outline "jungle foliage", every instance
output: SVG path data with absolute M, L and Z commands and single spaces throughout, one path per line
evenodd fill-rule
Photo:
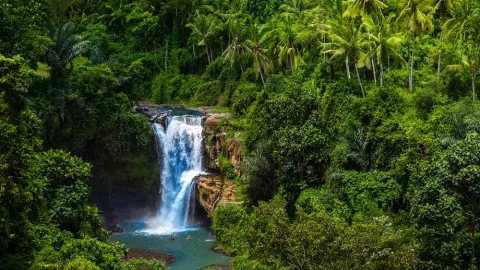
M 0 265 L 7 269 L 138 269 L 157 267 L 155 262 L 120 262 L 124 247 L 106 242 L 107 236 L 100 226 L 96 208 L 89 204 L 91 191 L 109 195 L 113 187 L 135 187 L 138 198 L 145 197 L 158 186 L 153 134 L 145 118 L 132 113 L 132 102 L 143 101 L 224 107 L 232 113 L 243 140 L 239 179 L 226 159 L 222 159 L 222 169 L 238 182 L 244 205 L 219 207 L 215 212 L 213 225 L 218 245 L 235 254 L 234 269 L 478 269 L 479 239 L 478 230 L 480 111 L 476 89 L 480 47 L 480 3 L 475 0 L 111 0 L 0 0 Z

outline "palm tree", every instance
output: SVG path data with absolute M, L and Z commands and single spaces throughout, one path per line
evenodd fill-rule
M 340 16 L 335 20 L 329 20 L 327 23 L 327 33 L 330 40 L 331 41 L 324 44 L 325 51 L 322 53 L 331 53 L 333 58 L 340 56 L 345 56 L 345 64 L 347 73 L 347 77 L 350 81 L 351 78 L 349 65 L 351 60 L 354 62 L 357 78 L 362 92 L 362 96 L 365 97 L 363 86 L 360 77 L 357 63 L 362 58 L 364 53 L 362 48 L 365 48 L 369 43 L 367 39 L 368 38 L 366 34 L 362 33 L 360 27 L 357 26 L 354 21 L 348 20 L 343 20 Z
M 286 3 L 281 5 L 280 8 L 284 13 L 295 17 L 300 21 L 302 21 L 306 15 L 307 12 L 312 9 L 319 5 L 319 3 L 315 1 L 309 0 L 291 0 Z
M 382 20 L 384 16 L 383 15 L 382 10 L 388 6 L 380 0 L 348 0 L 344 2 L 345 9 L 342 15 L 344 17 L 354 19 L 359 16 L 363 18 L 368 16 L 375 19 L 377 22 Z M 375 84 L 377 83 L 376 68 L 372 58 L 371 65 L 372 69 L 373 67 L 373 72 Z M 367 31 L 370 30 L 366 27 Z M 370 50 L 373 48 L 367 48 Z
M 59 88 L 60 100 L 61 101 L 60 108 L 60 113 L 62 120 L 64 119 L 65 97 L 66 96 L 63 84 L 61 80 L 64 73 L 73 70 L 73 65 L 72 60 L 86 51 L 89 43 L 88 41 L 83 40 L 81 36 L 75 34 L 76 27 L 71 21 L 65 24 L 56 28 L 51 38 L 54 43 L 47 51 L 46 56 L 46 61 L 51 68 L 51 76 L 53 87 Z
M 265 82 L 263 74 L 267 75 L 273 68 L 273 64 L 267 55 L 268 49 L 265 48 L 266 43 L 265 39 L 261 38 L 261 29 L 255 24 L 251 29 L 251 38 L 246 40 L 244 44 L 245 44 L 246 48 L 246 52 L 250 53 L 253 57 L 254 69 L 257 79 L 260 77 L 263 85 L 265 88 Z
M 367 140 L 366 132 L 366 128 L 362 126 L 362 127 L 352 129 L 348 132 L 344 136 L 340 138 L 341 143 L 345 146 L 345 153 L 348 160 L 357 166 L 362 171 L 366 171 L 370 168 L 371 164 L 371 158 L 369 152 L 369 144 Z
M 433 32 L 433 25 L 431 16 L 431 12 L 433 8 L 431 0 L 403 0 L 400 6 L 401 11 L 400 12 L 396 22 L 397 26 L 402 23 L 408 27 L 411 33 L 411 49 L 409 71 L 409 88 L 411 95 L 413 92 L 413 77 L 414 63 L 415 49 L 416 37 L 422 35 L 426 31 Z
M 376 19 L 380 20 L 383 16 L 382 9 L 389 7 L 385 3 L 380 0 L 348 0 L 344 2 L 345 9 L 343 13 L 343 17 L 354 18 L 359 16 L 364 17 L 368 15 Z
M 266 33 L 263 38 L 269 44 L 269 48 L 277 55 L 278 64 L 281 68 L 284 65 L 291 69 L 292 74 L 300 61 L 303 61 L 299 53 L 299 42 L 298 35 L 303 27 L 297 23 L 293 16 L 287 14 L 284 16 L 279 16 L 277 20 L 273 20 L 264 27 L 265 29 L 269 29 Z
M 83 20 L 84 19 L 96 9 L 100 4 L 100 2 L 95 0 L 74 0 L 72 8 L 78 17 L 79 17 Z
M 231 42 L 222 55 L 225 61 L 230 60 L 232 67 L 235 62 L 237 62 L 242 52 L 245 52 L 247 48 L 244 43 L 245 37 L 248 32 L 248 28 L 247 28 L 242 24 L 237 21 L 233 21 L 229 23 L 230 35 L 232 35 Z M 241 70 L 243 74 L 243 67 L 241 63 L 240 64 Z
M 368 16 L 364 19 L 363 26 L 369 30 L 368 34 L 369 38 L 372 42 L 373 48 L 370 49 L 359 62 L 359 67 L 366 66 L 370 69 L 371 62 L 375 61 L 380 68 L 380 85 L 383 86 L 384 76 L 384 63 L 388 63 L 390 58 L 404 62 L 406 62 L 401 55 L 395 50 L 405 42 L 405 38 L 403 33 L 395 33 L 391 27 L 391 22 L 393 18 L 393 14 L 387 18 L 383 18 L 380 24 L 376 25 L 370 16 Z
M 217 33 L 221 30 L 221 24 L 217 18 L 211 15 L 206 16 L 201 14 L 197 10 L 197 15 L 195 19 L 194 18 L 194 23 L 190 23 L 185 26 L 192 30 L 191 37 L 196 41 L 198 46 L 205 46 L 205 50 L 209 64 L 213 61 L 213 51 L 211 47 L 213 42 L 216 37 Z
M 459 4 L 459 0 L 434 0 L 434 11 L 438 13 L 440 16 L 440 27 L 441 29 L 439 45 L 438 67 L 437 74 L 438 78 L 440 77 L 441 65 L 441 59 L 443 42 L 444 30 L 444 25 L 447 14 L 453 15 L 454 14 L 456 9 Z
M 475 100 L 476 94 L 476 81 L 478 73 L 479 64 L 480 58 L 480 49 L 478 46 L 478 41 L 472 40 L 474 41 L 471 41 L 468 47 L 467 53 L 468 55 L 467 59 L 462 59 L 462 64 L 458 65 L 449 65 L 448 68 L 452 70 L 461 70 L 467 66 L 470 70 L 471 74 L 472 94 L 472 99 Z
M 473 32 L 476 27 L 475 21 L 473 17 L 473 12 L 474 8 L 470 0 L 462 0 L 457 7 L 456 16 L 446 21 L 444 25 L 446 32 L 447 37 L 452 37 L 460 40 L 460 51 L 459 64 L 462 65 L 463 63 L 463 53 L 465 41 L 468 33 Z
M 231 24 L 232 23 L 238 23 L 238 21 L 246 18 L 250 17 L 247 10 L 247 0 L 232 0 L 229 4 L 227 10 L 223 13 L 221 15 L 222 18 L 225 19 L 227 25 Z
M 76 28 L 72 21 L 56 28 L 53 32 L 51 38 L 54 43 L 47 51 L 46 57 L 46 61 L 52 69 L 51 74 L 52 80 L 55 84 L 58 79 L 62 76 L 68 65 L 70 71 L 73 67 L 71 64 L 72 59 L 80 55 L 86 51 L 89 43 L 88 41 L 83 40 L 81 36 L 75 34 Z
M 125 27 L 127 19 L 128 12 L 127 8 L 130 4 L 133 8 L 136 4 L 135 3 L 129 4 L 126 0 L 111 0 L 106 4 L 104 8 L 105 8 L 109 14 L 106 14 L 99 17 L 101 20 L 105 19 L 108 23 L 109 27 L 113 30 L 113 32 L 119 36 L 122 42 L 124 41 L 124 35 Z

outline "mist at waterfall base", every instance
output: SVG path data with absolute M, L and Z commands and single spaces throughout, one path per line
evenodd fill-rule
M 227 264 L 230 258 L 211 250 L 213 239 L 212 233 L 208 227 L 200 226 L 195 226 L 195 213 L 198 206 L 195 202 L 195 189 L 194 177 L 204 173 L 202 169 L 203 159 L 203 143 L 201 119 L 199 116 L 187 115 L 174 115 L 168 118 L 166 130 L 159 123 L 153 126 L 157 142 L 159 160 L 162 170 L 160 178 L 161 184 L 161 201 L 157 214 L 142 221 L 124 221 L 119 224 L 125 232 L 114 234 L 111 239 L 125 244 L 129 247 L 163 251 L 170 253 L 176 257 L 176 261 L 170 269 L 197 269 L 215 264 Z M 175 234 L 176 240 L 170 240 L 170 234 Z M 186 240 L 187 235 L 192 236 L 190 241 Z

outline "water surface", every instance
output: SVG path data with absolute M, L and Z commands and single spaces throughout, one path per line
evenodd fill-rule
M 124 244 L 128 247 L 167 252 L 175 256 L 176 262 L 170 266 L 171 270 L 193 270 L 216 264 L 219 265 L 227 265 L 231 258 L 222 254 L 214 252 L 211 248 L 213 244 L 213 237 L 209 228 L 203 227 L 196 227 L 186 228 L 184 231 L 175 233 L 175 240 L 169 240 L 170 235 L 157 235 L 141 232 L 146 226 L 146 222 L 121 222 L 120 226 L 124 229 L 124 233 L 116 233 L 112 235 L 111 240 L 115 242 L 118 241 Z M 190 241 L 186 240 L 187 235 L 192 236 Z

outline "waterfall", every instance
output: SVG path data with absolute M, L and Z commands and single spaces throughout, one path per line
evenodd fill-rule
M 154 129 L 159 151 L 159 158 L 162 162 L 161 185 L 161 202 L 159 211 L 155 219 L 150 222 L 149 227 L 145 232 L 160 234 L 166 234 L 187 229 L 189 217 L 192 215 L 193 209 L 191 199 L 195 184 L 193 178 L 202 173 L 203 143 L 201 118 L 193 116 L 174 116 L 168 118 L 166 130 L 159 124 L 154 124 Z

